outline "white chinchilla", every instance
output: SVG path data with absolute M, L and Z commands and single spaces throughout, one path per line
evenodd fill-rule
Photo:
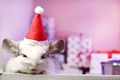
M 41 73 L 42 74 L 50 74 L 54 73 L 54 66 L 55 66 L 53 62 L 51 61 L 50 56 L 56 53 L 59 53 L 64 47 L 64 41 L 62 40 L 56 40 L 52 42 L 46 42 L 48 41 L 47 36 L 45 33 L 44 28 L 42 24 L 41 14 L 45 11 L 44 10 L 41 6 L 37 6 L 35 9 L 35 13 L 36 13 L 31 24 L 30 28 L 27 33 L 24 39 L 24 40 L 16 42 L 9 39 L 4 39 L 3 42 L 2 47 L 9 52 L 14 54 L 15 56 L 9 60 L 7 64 L 6 65 L 6 72 L 20 73 L 37 74 Z
M 9 39 L 4 39 L 3 42 L 2 47 L 7 51 L 15 55 L 13 56 L 15 57 L 10 58 L 10 59 L 6 65 L 6 69 L 5 70 L 6 72 L 19 73 L 36 74 L 40 74 L 38 73 L 45 74 L 50 74 L 54 73 L 54 66 L 55 66 L 54 64 L 49 57 L 52 55 L 56 54 L 54 53 L 59 53 L 62 49 L 63 51 L 64 45 L 64 41 L 62 40 L 56 40 L 52 42 L 39 42 L 35 41 L 37 42 L 31 40 L 32 42 L 32 43 L 26 40 L 17 42 L 15 41 L 13 41 Z

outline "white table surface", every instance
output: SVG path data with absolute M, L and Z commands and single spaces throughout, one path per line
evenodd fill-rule
M 15 74 L 17 73 L 13 74 L 9 74 L 3 73 L 4 74 L 0 75 L 0 80 L 120 80 L 120 75 L 81 75 L 75 74 L 74 75 L 72 74 L 73 75 L 69 74 L 53 75 L 37 75 L 23 74 Z

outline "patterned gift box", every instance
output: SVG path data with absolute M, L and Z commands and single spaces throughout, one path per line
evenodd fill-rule
M 68 59 L 67 57 L 68 64 L 69 66 L 78 67 L 84 66 L 88 67 L 89 65 L 89 53 L 91 52 L 92 48 L 92 42 L 91 38 L 83 34 L 79 34 L 81 35 L 78 34 L 76 35 L 70 35 L 67 40 L 68 44 L 67 45 L 67 49 Z
M 74 67 L 78 66 L 76 64 L 77 59 L 78 61 L 78 57 L 76 60 L 77 53 L 79 53 L 80 49 L 80 39 L 79 35 L 72 35 L 68 37 L 67 42 L 67 51 L 68 55 L 67 59 L 68 65 L 72 66 L 76 66 Z
M 55 26 L 55 22 L 54 18 L 50 18 L 52 17 L 48 18 L 42 18 L 44 29 L 47 35 L 49 41 L 50 39 L 50 41 L 53 40 L 54 40 L 55 36 L 55 28 L 54 30 Z
M 101 62 L 105 62 L 111 60 L 120 60 L 120 51 L 114 50 L 110 51 L 106 51 L 102 50 L 100 51 L 95 51 L 91 54 L 91 58 L 90 69 L 90 73 L 93 74 L 102 74 L 102 69 Z

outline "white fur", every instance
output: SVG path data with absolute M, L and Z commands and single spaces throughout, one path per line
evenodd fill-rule
M 36 74 L 40 73 L 44 71 L 45 71 L 46 74 L 51 74 L 55 73 L 55 66 L 51 59 L 49 58 L 41 59 L 41 56 L 44 54 L 48 54 L 49 52 L 48 53 L 50 45 L 49 43 L 45 43 L 40 45 L 41 44 L 28 43 L 24 41 L 25 40 L 19 42 L 19 46 L 16 45 L 14 41 L 14 43 L 7 39 L 3 41 L 3 46 L 5 49 L 6 47 L 8 51 L 13 52 L 17 50 L 19 52 L 14 53 L 14 55 L 18 54 L 20 54 L 14 57 L 9 60 L 6 66 L 6 72 L 12 72 L 14 73 L 19 72 L 33 74 L 33 73 Z M 58 44 L 57 42 L 54 42 L 51 49 L 54 50 L 56 49 L 56 47 L 52 47 Z M 28 57 L 24 57 L 23 54 L 27 56 Z M 31 70 L 33 69 L 36 69 L 36 71 Z M 15 49 L 10 49 L 13 48 Z
M 6 66 L 6 72 L 12 73 L 16 73 L 20 71 L 23 73 L 34 74 L 32 73 L 37 74 L 38 74 L 43 71 L 46 71 L 45 74 L 52 74 L 56 73 L 55 70 L 55 66 L 53 62 L 53 60 L 52 62 L 50 58 L 49 60 L 49 58 L 43 61 L 44 62 L 40 62 L 40 64 L 36 67 L 34 63 L 36 62 L 32 61 L 29 60 L 28 63 L 24 64 L 25 61 L 28 61 L 21 57 L 14 57 L 16 58 L 11 58 L 8 62 Z M 32 68 L 37 68 L 37 71 L 31 71 L 31 69 L 34 69 Z
M 37 6 L 35 9 L 35 13 L 40 14 L 41 14 L 45 11 L 44 10 L 41 6 Z
M 24 64 L 23 61 L 26 60 L 22 57 L 14 57 L 16 58 L 11 58 L 8 62 L 6 66 L 6 72 L 14 72 L 12 73 L 17 72 L 19 72 L 19 70 L 23 72 L 30 73 L 32 73 L 30 70 L 32 66 L 28 64 Z

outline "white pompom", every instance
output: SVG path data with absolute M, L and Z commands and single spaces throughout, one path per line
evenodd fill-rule
M 37 14 L 41 14 L 45 11 L 44 10 L 41 6 L 37 6 L 35 9 L 35 13 Z

